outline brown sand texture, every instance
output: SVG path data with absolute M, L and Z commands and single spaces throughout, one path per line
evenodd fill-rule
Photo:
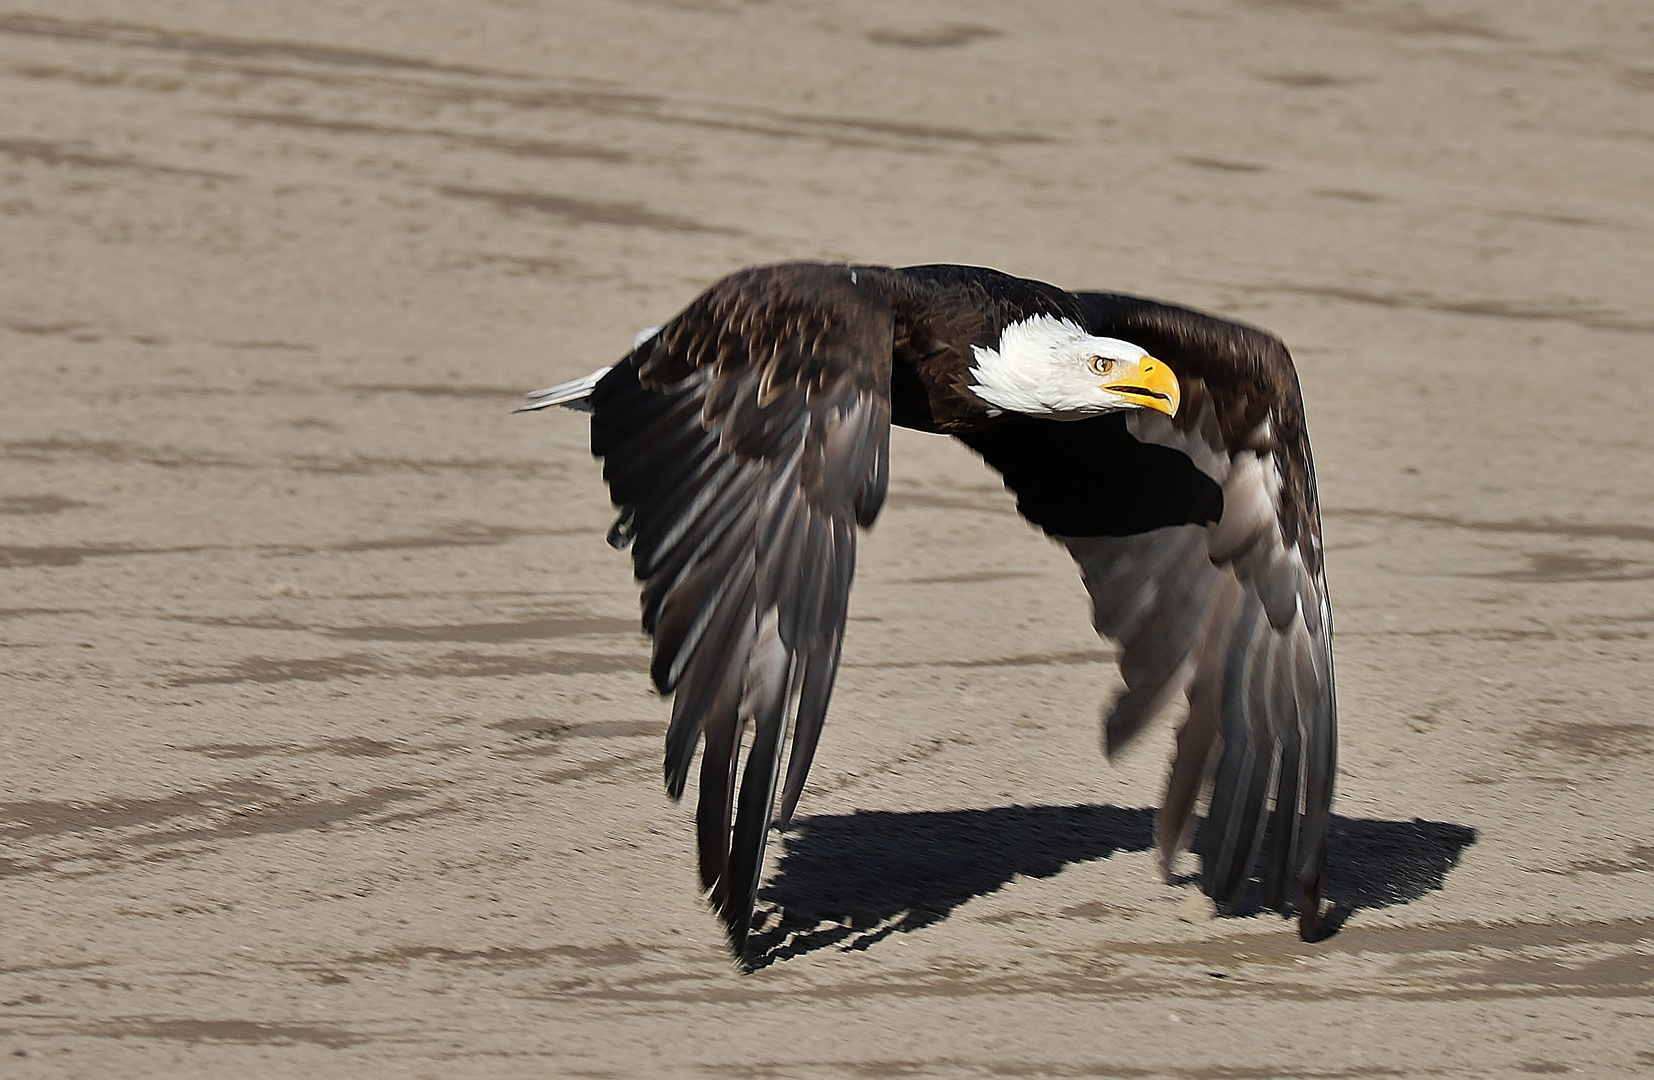
M 270 0 L 15 0 L 0 11 L 0 669 L 0 1077 L 1065 1077 L 1278 1078 L 1627 1076 L 1654 1071 L 1654 185 L 1654 10 L 1643 0 L 1234 0 L 873 3 L 869 0 Z M 1175 715 L 1113 763 L 1098 751 L 1098 710 L 1119 684 L 1068 557 L 1018 518 L 995 476 L 952 441 L 898 431 L 889 504 L 863 546 L 839 688 L 796 829 L 771 843 L 753 974 L 738 974 L 694 885 L 692 800 L 672 805 L 659 779 L 666 706 L 650 690 L 629 562 L 602 542 L 612 512 L 579 415 L 509 415 L 521 392 L 607 364 L 716 277 L 743 265 L 797 258 L 983 264 L 1065 285 L 1156 295 L 1272 328 L 1295 350 L 1315 444 L 1335 607 L 1343 739 L 1329 888 L 1339 932 L 1313 945 L 1268 912 L 1217 917 L 1193 885 L 1161 882 L 1147 846 Z

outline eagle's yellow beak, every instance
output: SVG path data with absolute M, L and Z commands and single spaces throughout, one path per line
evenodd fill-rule
M 1162 412 L 1169 416 L 1176 416 L 1181 397 L 1177 377 L 1164 363 L 1146 354 L 1133 363 L 1117 365 L 1109 374 L 1109 379 L 1102 384 L 1102 388 L 1127 399 L 1136 405 Z

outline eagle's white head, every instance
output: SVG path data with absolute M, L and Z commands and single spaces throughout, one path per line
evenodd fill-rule
M 1181 399 L 1176 375 L 1162 362 L 1146 354 L 1141 347 L 1119 339 L 1091 336 L 1070 320 L 1041 315 L 1009 324 L 1002 332 L 997 349 L 973 346 L 976 365 L 970 371 L 978 382 L 969 389 L 998 411 L 1069 420 L 1132 408 L 1147 408 L 1175 416 Z

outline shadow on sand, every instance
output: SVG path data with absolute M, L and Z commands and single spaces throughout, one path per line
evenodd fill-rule
M 1069 806 L 1023 806 L 941 812 L 862 812 L 797 820 L 787 835 L 785 856 L 759 898 L 781 912 L 780 923 L 752 936 L 747 951 L 753 969 L 827 947 L 866 949 L 894 933 L 912 931 L 945 918 L 961 904 L 999 889 L 1017 876 L 1049 878 L 1070 864 L 1105 858 L 1119 851 L 1144 851 L 1152 846 L 1153 809 L 1077 805 Z M 1336 933 L 1353 911 L 1411 902 L 1442 885 L 1477 832 L 1464 825 L 1419 820 L 1399 821 L 1334 817 L 1329 840 L 1326 934 Z M 1242 916 L 1258 911 L 1255 882 L 1234 912 Z

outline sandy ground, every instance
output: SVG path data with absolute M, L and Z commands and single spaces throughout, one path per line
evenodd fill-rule
M 0 11 L 0 687 L 0 1075 L 21 1077 L 1056 1076 L 1148 1077 L 1621 1076 L 1654 1069 L 1654 663 L 1654 308 L 1654 17 L 1646 3 L 1122 2 L 269 2 L 40 0 Z M 1117 684 L 1067 557 L 1018 520 L 997 482 L 962 446 L 901 432 L 889 505 L 864 547 L 844 670 L 799 827 L 770 856 L 760 971 L 737 975 L 694 888 L 691 820 L 658 783 L 664 707 L 648 690 L 628 564 L 601 541 L 611 514 L 577 415 L 510 417 L 517 393 L 604 364 L 723 271 L 791 257 L 982 263 L 1067 285 L 1143 292 L 1225 312 L 1282 333 L 1298 357 L 1317 455 L 1337 616 L 1343 750 L 1331 886 L 1341 932 L 1307 947 L 1274 915 L 1214 919 L 1192 888 L 1161 884 L 1146 850 L 1170 726 L 1112 765 L 1097 752 L 1097 708 Z

